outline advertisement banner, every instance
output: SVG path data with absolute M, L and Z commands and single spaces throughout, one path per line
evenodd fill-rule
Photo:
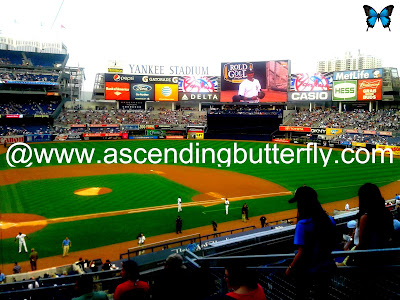
M 102 127 L 107 128 L 117 128 L 120 126 L 117 124 L 89 124 L 88 126 L 91 128 L 98 128 Z
M 135 82 L 135 78 L 136 76 L 129 74 L 110 74 L 106 73 L 105 76 L 105 83 L 109 82 L 114 83 L 122 82 L 126 83 Z
M 382 100 L 382 88 L 383 80 L 381 77 L 380 79 L 358 80 L 358 87 L 357 100 L 361 101 L 378 100 Z
M 117 82 L 119 83 L 109 82 L 105 82 L 105 100 L 130 100 L 130 85 L 129 83 L 125 83 Z
M 353 134 L 357 134 L 360 132 L 358 130 L 354 129 L 346 129 L 345 132 L 348 133 Z
M 85 133 L 84 132 L 83 137 L 110 137 L 121 136 L 121 133 Z
M 292 74 L 291 75 L 290 91 L 302 92 L 311 91 L 328 91 L 332 89 L 333 77 L 333 72 L 328 72 L 326 73 L 318 73 L 310 74 L 306 73 Z
M 6 115 L 6 118 L 23 118 L 23 115 L 21 114 L 10 114 Z
M 154 84 L 135 83 L 131 85 L 131 100 L 153 100 L 154 98 Z
M 289 85 L 290 64 L 290 60 L 279 60 L 275 61 L 241 62 L 237 62 L 221 63 L 221 102 L 274 102 L 286 102 Z M 264 93 L 264 97 L 257 98 L 256 100 L 240 99 L 238 101 L 239 87 L 243 94 L 242 97 L 249 98 L 259 95 L 254 95 L 248 87 L 254 84 L 256 86 L 261 88 Z M 247 75 L 250 70 L 254 72 L 254 80 L 248 80 Z
M 139 130 L 139 125 L 137 124 L 126 124 L 124 125 L 120 125 L 122 126 L 122 130 Z
M 119 104 L 119 108 L 123 110 L 144 110 L 145 108 L 145 101 L 120 101 Z
M 0 136 L 0 145 L 3 145 L 5 141 L 7 144 L 11 144 L 20 142 L 24 142 L 24 136 L 22 135 L 19 135 L 15 136 Z
M 86 128 L 87 125 L 85 124 L 71 124 L 70 127 L 73 128 Z
M 220 76 L 186 76 L 181 78 L 180 76 L 178 86 L 179 84 L 179 92 L 196 93 L 214 93 L 219 91 L 220 81 Z
M 352 142 L 352 146 L 355 147 L 361 147 L 365 148 L 366 147 L 366 143 L 354 142 Z
M 176 84 L 155 84 L 155 96 L 154 100 L 157 101 L 178 101 L 178 85 Z
M 352 142 L 348 141 L 340 141 L 338 142 L 340 145 L 351 146 Z
M 68 134 L 57 134 L 54 139 L 54 141 L 66 141 L 68 137 Z
M 164 137 L 167 139 L 174 140 L 180 139 L 184 139 L 184 136 L 180 135 L 182 136 L 174 135 L 170 135 L 172 136 L 168 136 Z
M 356 101 L 357 99 L 357 80 L 350 80 L 348 81 L 334 81 L 333 84 L 333 96 L 332 100 L 335 101 Z
M 342 129 L 334 128 L 326 128 L 326 135 L 334 135 L 342 133 Z
M 300 92 L 289 92 L 288 102 L 312 101 L 331 101 L 332 99 L 332 91 L 328 90 L 330 91 L 320 91 Z
M 326 128 L 311 128 L 311 133 L 314 134 L 319 134 L 326 135 Z
M 204 129 L 199 129 L 193 128 L 188 130 L 187 139 L 204 139 Z
M 190 100 L 199 101 L 220 101 L 220 95 L 219 91 L 220 87 L 220 76 L 185 76 L 179 78 L 178 91 L 178 97 L 180 101 L 186 101 Z
M 380 131 L 379 133 L 378 131 L 378 135 L 383 136 L 392 136 L 392 132 L 384 131 Z
M 355 79 L 368 79 L 381 78 L 383 74 L 383 69 L 381 68 L 376 69 L 355 70 L 349 71 L 334 72 L 333 75 L 334 81 L 352 80 Z
M 211 93 L 195 93 L 179 92 L 178 95 L 180 101 L 186 101 L 190 100 L 201 101 L 220 101 L 220 94 L 219 92 Z
M 290 140 L 288 139 L 281 139 L 277 138 L 279 139 L 272 139 L 272 142 L 283 143 L 290 143 Z
M 311 132 L 311 128 L 309 127 L 292 126 L 279 126 L 279 131 L 296 132 Z
M 30 135 L 25 135 L 25 141 L 26 143 L 31 142 L 47 142 L 51 141 L 51 134 L 34 134 Z
M 375 135 L 376 133 L 376 131 L 364 130 L 363 129 L 362 133 L 368 135 Z
M 392 149 L 393 155 L 400 156 L 400 146 L 396 146 L 382 145 L 376 145 L 376 149 L 385 149 L 389 148 Z

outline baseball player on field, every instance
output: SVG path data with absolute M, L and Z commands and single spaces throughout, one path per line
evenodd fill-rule
M 19 242 L 19 253 L 21 253 L 21 249 L 23 245 L 24 246 L 25 252 L 28 253 L 26 244 L 25 239 L 25 237 L 30 240 L 30 239 L 26 234 L 22 234 L 20 231 L 19 233 L 16 237 L 14 241 L 15 243 L 18 238 Z
M 182 201 L 180 196 L 179 196 L 177 201 L 178 205 L 178 212 L 181 212 L 182 210 L 181 203 Z
M 226 197 L 225 199 L 225 203 L 224 201 L 225 205 L 225 209 L 226 215 L 228 215 L 229 203 L 228 199 Z

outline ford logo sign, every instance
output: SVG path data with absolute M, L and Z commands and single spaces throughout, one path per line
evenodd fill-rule
M 153 88 L 149 85 L 141 84 L 136 84 L 138 85 L 134 85 L 133 88 L 134 91 L 151 91 L 152 89 Z

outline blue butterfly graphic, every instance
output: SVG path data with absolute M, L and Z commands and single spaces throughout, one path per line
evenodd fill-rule
M 389 28 L 389 31 L 391 31 L 389 26 L 391 22 L 390 17 L 392 13 L 394 6 L 392 5 L 387 6 L 378 14 L 371 6 L 365 5 L 363 6 L 366 16 L 368 17 L 366 21 L 368 26 L 367 29 L 368 32 L 368 28 L 373 28 L 375 25 L 376 21 L 380 19 L 384 28 Z

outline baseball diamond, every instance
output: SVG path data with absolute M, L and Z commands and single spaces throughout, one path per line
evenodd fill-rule
M 137 232 L 144 232 L 149 239 L 174 234 L 174 221 L 176 217 L 176 198 L 181 195 L 183 211 L 179 213 L 183 220 L 183 230 L 201 231 L 213 220 L 230 228 L 240 217 L 240 208 L 246 201 L 250 209 L 250 218 L 268 214 L 268 220 L 274 220 L 274 214 L 288 213 L 294 216 L 293 208 L 287 201 L 297 187 L 306 184 L 315 188 L 328 211 L 344 207 L 343 201 L 349 201 L 351 206 L 355 206 L 358 186 L 370 180 L 380 186 L 385 197 L 392 197 L 399 188 L 398 174 L 399 160 L 395 158 L 393 162 L 358 164 L 331 163 L 324 167 L 322 160 L 317 163 L 285 164 L 252 164 L 248 162 L 241 164 L 232 164 L 229 168 L 212 163 L 172 164 L 170 158 L 167 164 L 79 164 L 75 163 L 58 165 L 54 161 L 49 165 L 34 165 L 29 168 L 11 168 L 7 166 L 4 150 L 0 157 L 1 238 L 2 242 L 3 264 L 10 264 L 20 258 L 13 239 L 19 231 L 29 234 L 31 240 L 27 242 L 30 249 L 33 245 L 43 258 L 53 259 L 53 264 L 61 255 L 58 245 L 61 238 L 68 236 L 73 243 L 71 253 L 92 249 L 92 256 L 99 256 L 100 247 L 109 247 L 122 243 L 133 247 Z M 141 147 L 145 149 L 171 147 L 178 150 L 188 146 L 190 141 L 159 141 L 77 142 L 30 144 L 35 148 L 96 148 L 95 162 L 101 158 L 98 154 L 110 147 L 120 149 L 125 147 L 133 149 Z M 233 146 L 233 141 L 204 140 L 199 142 L 202 147 L 219 149 Z M 237 141 L 238 145 L 245 149 L 265 147 L 266 142 L 247 142 Z M 223 197 L 230 200 L 230 213 L 226 216 Z M 340 157 L 340 151 L 332 151 L 333 161 Z M 277 146 L 295 149 L 300 146 L 286 145 Z M 88 189 L 83 195 L 78 192 Z M 253 223 L 258 224 L 258 218 Z

